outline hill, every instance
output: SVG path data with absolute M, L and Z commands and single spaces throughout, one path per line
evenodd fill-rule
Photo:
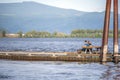
M 0 3 L 0 29 L 5 29 L 9 32 L 11 33 L 15 33 L 19 31 L 21 31 L 25 32 L 33 30 L 42 31 L 47 31 L 52 32 L 56 31 L 69 33 L 71 30 L 76 29 L 101 29 L 103 28 L 104 16 L 104 12 L 85 12 L 69 9 L 64 9 L 51 6 L 34 2 L 23 2 L 21 3 Z M 113 22 L 112 22 L 111 23 L 110 28 L 112 29 Z M 112 17 L 111 17 L 111 21 L 114 18 Z M 120 20 L 120 17 L 119 18 Z

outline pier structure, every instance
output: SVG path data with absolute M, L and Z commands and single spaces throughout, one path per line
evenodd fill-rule
M 27 61 L 65 61 L 80 62 L 100 62 L 100 54 L 98 53 L 87 54 L 83 53 L 79 54 L 76 52 L 17 52 L 19 51 L 15 52 L 15 51 L 13 52 L 0 52 L 0 59 L 14 60 Z M 107 54 L 107 62 L 112 62 L 113 60 L 112 61 L 112 56 L 111 54 Z M 120 62 L 120 59 L 119 60 Z
M 106 9 L 105 14 L 104 25 L 103 34 L 102 45 L 101 54 L 102 52 L 101 56 L 101 60 L 103 63 L 107 61 L 108 46 L 108 42 L 109 32 L 110 16 L 111 10 L 111 6 L 112 0 L 106 0 Z M 114 28 L 113 35 L 114 35 L 113 40 L 113 54 L 114 62 L 117 63 L 118 63 L 118 58 L 119 54 L 118 56 L 119 51 L 118 40 L 118 0 L 113 0 L 113 15 L 114 13 L 113 17 L 114 15 L 113 21 L 114 25 L 112 26 L 114 26 L 113 30 Z

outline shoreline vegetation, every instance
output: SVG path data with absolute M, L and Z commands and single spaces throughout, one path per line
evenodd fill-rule
M 79 29 L 75 29 L 77 30 L 72 30 L 71 33 L 67 34 L 62 32 L 55 32 L 51 33 L 46 31 L 35 31 L 35 30 L 24 33 L 21 31 L 20 31 L 16 33 L 11 34 L 6 32 L 5 30 L 0 30 L 0 38 L 6 37 L 13 38 L 102 38 L 102 36 L 103 30 L 88 30 L 80 29 L 82 30 Z M 113 32 L 111 29 L 109 32 L 109 37 L 112 38 L 113 36 Z M 120 34 L 120 30 L 119 29 L 119 34 Z M 119 36 L 120 39 L 120 35 Z

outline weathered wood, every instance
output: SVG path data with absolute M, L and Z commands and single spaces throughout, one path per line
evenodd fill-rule
M 101 46 L 82 46 L 82 48 L 91 49 L 95 48 L 98 49 L 96 48 L 101 49 Z
M 35 61 L 72 61 L 87 62 L 100 62 L 100 54 L 89 54 L 81 53 L 83 54 L 78 54 L 75 52 L 69 52 L 59 53 L 55 53 L 49 52 L 51 53 L 37 52 L 0 52 L 0 59 L 16 60 L 20 60 Z M 111 58 L 113 58 L 112 54 L 107 54 L 107 61 L 110 62 L 114 60 Z M 30 54 L 32 55 L 29 55 Z M 120 56 L 119 57 L 120 59 Z
M 111 0 L 105 0 L 107 1 L 106 4 L 105 18 L 104 23 L 103 36 L 102 45 L 102 49 L 101 60 L 102 62 L 106 62 L 107 60 L 107 56 L 106 56 L 108 52 L 108 38 L 109 28 L 110 18 L 111 4 Z
M 114 11 L 114 31 L 113 36 L 114 34 L 113 43 L 114 44 L 113 46 L 114 50 L 113 48 L 114 52 L 114 55 L 119 55 L 118 54 L 119 51 L 118 40 L 119 42 L 118 37 L 118 0 L 114 0 L 114 9 L 113 7 Z M 118 63 L 118 59 L 117 61 L 118 58 L 115 56 L 114 57 L 114 62 L 117 63 Z

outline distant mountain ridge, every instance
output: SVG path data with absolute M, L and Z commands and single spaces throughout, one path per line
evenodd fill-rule
M 0 14 L 8 14 L 16 16 L 36 16 L 34 15 L 38 16 L 38 15 L 46 17 L 45 16 L 49 17 L 47 16 L 53 16 L 51 17 L 56 16 L 54 17 L 58 16 L 62 17 L 63 16 L 71 16 L 72 15 L 73 17 L 73 13 L 75 15 L 81 15 L 85 13 L 83 12 L 82 12 L 70 9 L 64 9 L 51 6 L 49 6 L 47 5 L 34 2 L 24 2 L 20 3 L 0 3 L 0 11 L 1 9 Z
M 23 2 L 21 3 L 0 3 L 0 29 L 4 28 L 5 29 L 9 32 L 14 33 L 21 31 L 26 32 L 32 30 L 43 31 L 47 31 L 52 32 L 57 31 L 69 33 L 71 31 L 75 29 L 101 29 L 103 28 L 104 16 L 104 12 L 85 12 L 69 9 L 64 9 L 55 7 L 42 4 L 34 2 Z M 113 21 L 113 16 L 111 18 L 111 22 L 110 29 L 112 29 L 113 24 L 112 19 Z M 119 18 L 120 20 L 120 15 Z M 113 13 L 111 14 L 113 15 Z

